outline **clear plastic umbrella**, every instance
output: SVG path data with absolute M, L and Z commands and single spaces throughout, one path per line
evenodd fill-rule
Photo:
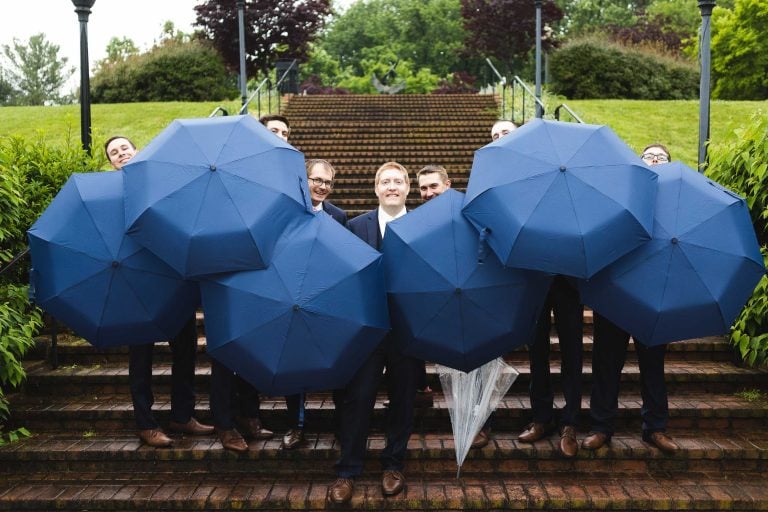
M 475 437 L 498 404 L 505 395 L 519 373 L 501 358 L 497 358 L 467 373 L 462 371 L 438 365 L 437 369 L 448 408 L 453 429 L 457 464 L 457 478 L 459 477 L 461 467 Z

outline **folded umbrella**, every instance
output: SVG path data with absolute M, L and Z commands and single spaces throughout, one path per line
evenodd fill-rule
M 172 339 L 194 313 L 200 299 L 196 283 L 185 281 L 169 266 L 124 234 L 123 171 L 88 174 L 73 174 L 48 207 L 28 232 L 32 260 L 31 295 L 37 304 L 96 346 L 114 346 L 144 343 Z
M 464 371 L 469 371 L 532 340 L 537 318 L 545 300 L 551 277 L 541 272 L 505 268 L 491 251 L 479 257 L 486 247 L 479 241 L 477 233 L 461 212 L 464 196 L 461 192 L 450 189 L 404 216 L 388 224 L 382 246 L 394 339 L 404 353 Z
M 486 233 L 491 247 L 505 265 L 585 278 L 590 276 L 650 238 L 656 190 L 656 176 L 625 143 L 606 126 L 569 123 L 536 119 L 476 152 L 466 195 L 464 213 L 476 228 Z
M 344 386 L 385 335 L 389 328 L 381 255 L 327 215 L 317 215 L 280 240 L 268 269 L 233 273 L 211 277 L 200 282 L 205 317 L 208 353 L 265 393 L 285 395 L 319 389 L 336 389 Z
M 216 118 L 175 120 L 125 166 L 126 225 L 131 236 L 186 277 L 246 269 L 264 268 L 268 265 L 276 243 L 282 232 L 311 214 L 306 210 L 309 203 L 303 155 L 249 116 L 230 116 Z
M 681 163 L 676 162 L 653 167 L 659 172 L 658 191 L 652 240 L 619 260 L 589 280 L 579 282 L 582 301 L 645 344 L 650 346 L 703 336 L 726 334 L 765 271 L 762 258 L 746 202 L 735 194 Z

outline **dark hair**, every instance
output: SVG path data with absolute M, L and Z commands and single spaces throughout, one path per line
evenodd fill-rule
M 278 121 L 283 122 L 290 131 L 290 125 L 288 120 L 285 116 L 277 114 L 267 114 L 269 115 L 264 115 L 259 118 L 259 122 L 265 126 L 266 126 L 269 121 Z
M 113 141 L 117 139 L 125 139 L 130 144 L 133 149 L 137 149 L 134 143 L 128 138 L 124 136 L 120 135 L 110 137 L 105 143 L 104 146 L 104 151 L 107 158 L 109 161 L 108 147 L 112 141 Z
M 642 150 L 641 155 L 645 153 L 649 148 L 657 147 L 661 149 L 667 154 L 668 160 L 668 161 L 672 162 L 671 154 L 665 145 L 664 145 L 660 143 L 654 143 L 647 146 Z

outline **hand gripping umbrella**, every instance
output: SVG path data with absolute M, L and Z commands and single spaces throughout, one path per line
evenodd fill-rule
M 265 268 L 270 260 L 277 240 L 285 229 L 309 215 L 305 172 L 303 155 L 270 132 L 251 116 L 230 116 L 202 119 L 176 120 L 125 166 L 126 225 L 131 236 L 186 277 L 246 269 Z
M 743 199 L 681 163 L 675 162 L 654 167 L 659 173 L 658 192 L 652 240 L 614 263 L 588 281 L 579 282 L 582 301 L 648 346 L 697 337 L 726 333 L 765 271 L 762 258 L 746 204 Z
M 28 232 L 32 260 L 31 295 L 37 304 L 96 346 L 114 346 L 145 343 L 169 339 L 176 335 L 195 310 L 199 302 L 198 285 L 184 280 L 169 266 L 124 234 L 123 171 L 110 172 L 72 175 L 48 207 Z
M 464 194 L 450 189 L 399 219 L 388 224 L 382 245 L 391 318 L 396 342 L 405 354 L 465 371 L 469 371 L 515 348 L 531 341 L 537 318 L 545 300 L 551 277 L 539 272 L 504 268 L 493 253 L 487 250 L 482 263 L 478 261 L 479 251 L 486 248 L 478 240 L 477 232 L 461 213 Z
M 487 232 L 489 244 L 504 265 L 587 278 L 650 238 L 656 189 L 656 174 L 645 166 L 637 155 L 607 127 L 536 119 L 476 152 L 466 195 L 464 213 L 477 229 Z
M 344 387 L 389 329 L 381 255 L 327 215 L 316 215 L 293 232 L 282 238 L 268 269 L 225 274 L 200 282 L 206 322 L 208 353 L 265 393 L 285 395 L 319 389 L 333 389 Z

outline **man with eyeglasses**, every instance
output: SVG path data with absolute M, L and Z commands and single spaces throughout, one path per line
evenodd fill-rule
M 354 480 L 362 471 L 371 417 L 376 401 L 377 390 L 385 367 L 387 372 L 387 388 L 390 404 L 387 415 L 386 434 L 386 445 L 381 454 L 380 459 L 384 470 L 381 484 L 383 496 L 395 496 L 405 489 L 405 478 L 402 472 L 408 442 L 413 426 L 414 400 L 418 379 L 419 361 L 403 354 L 393 346 L 393 341 L 388 335 L 378 346 L 362 365 L 342 392 L 342 404 L 339 431 L 341 454 L 335 466 L 337 478 L 328 488 L 327 499 L 330 504 L 338 505 L 350 502 L 354 489 Z M 405 205 L 410 188 L 410 181 L 407 169 L 397 162 L 387 162 L 378 169 L 375 176 L 375 192 L 379 200 L 379 207 L 349 221 L 348 226 L 352 232 L 375 249 L 379 250 L 388 223 L 407 214 Z
M 590 415 L 592 422 L 592 432 L 583 440 L 583 446 L 588 449 L 595 450 L 610 442 L 615 426 L 615 420 L 618 414 L 618 397 L 622 370 L 624 366 L 630 335 L 595 311 L 594 318 L 593 373 L 593 386 L 590 401 Z M 666 344 L 648 347 L 634 340 L 640 374 L 642 405 L 642 439 L 667 454 L 674 454 L 680 448 L 666 432 L 669 417 L 668 398 L 664 374 L 664 362 L 666 350 Z M 646 164 L 653 166 L 671 161 L 670 153 L 664 145 L 656 143 L 648 146 L 643 150 L 641 157 Z

